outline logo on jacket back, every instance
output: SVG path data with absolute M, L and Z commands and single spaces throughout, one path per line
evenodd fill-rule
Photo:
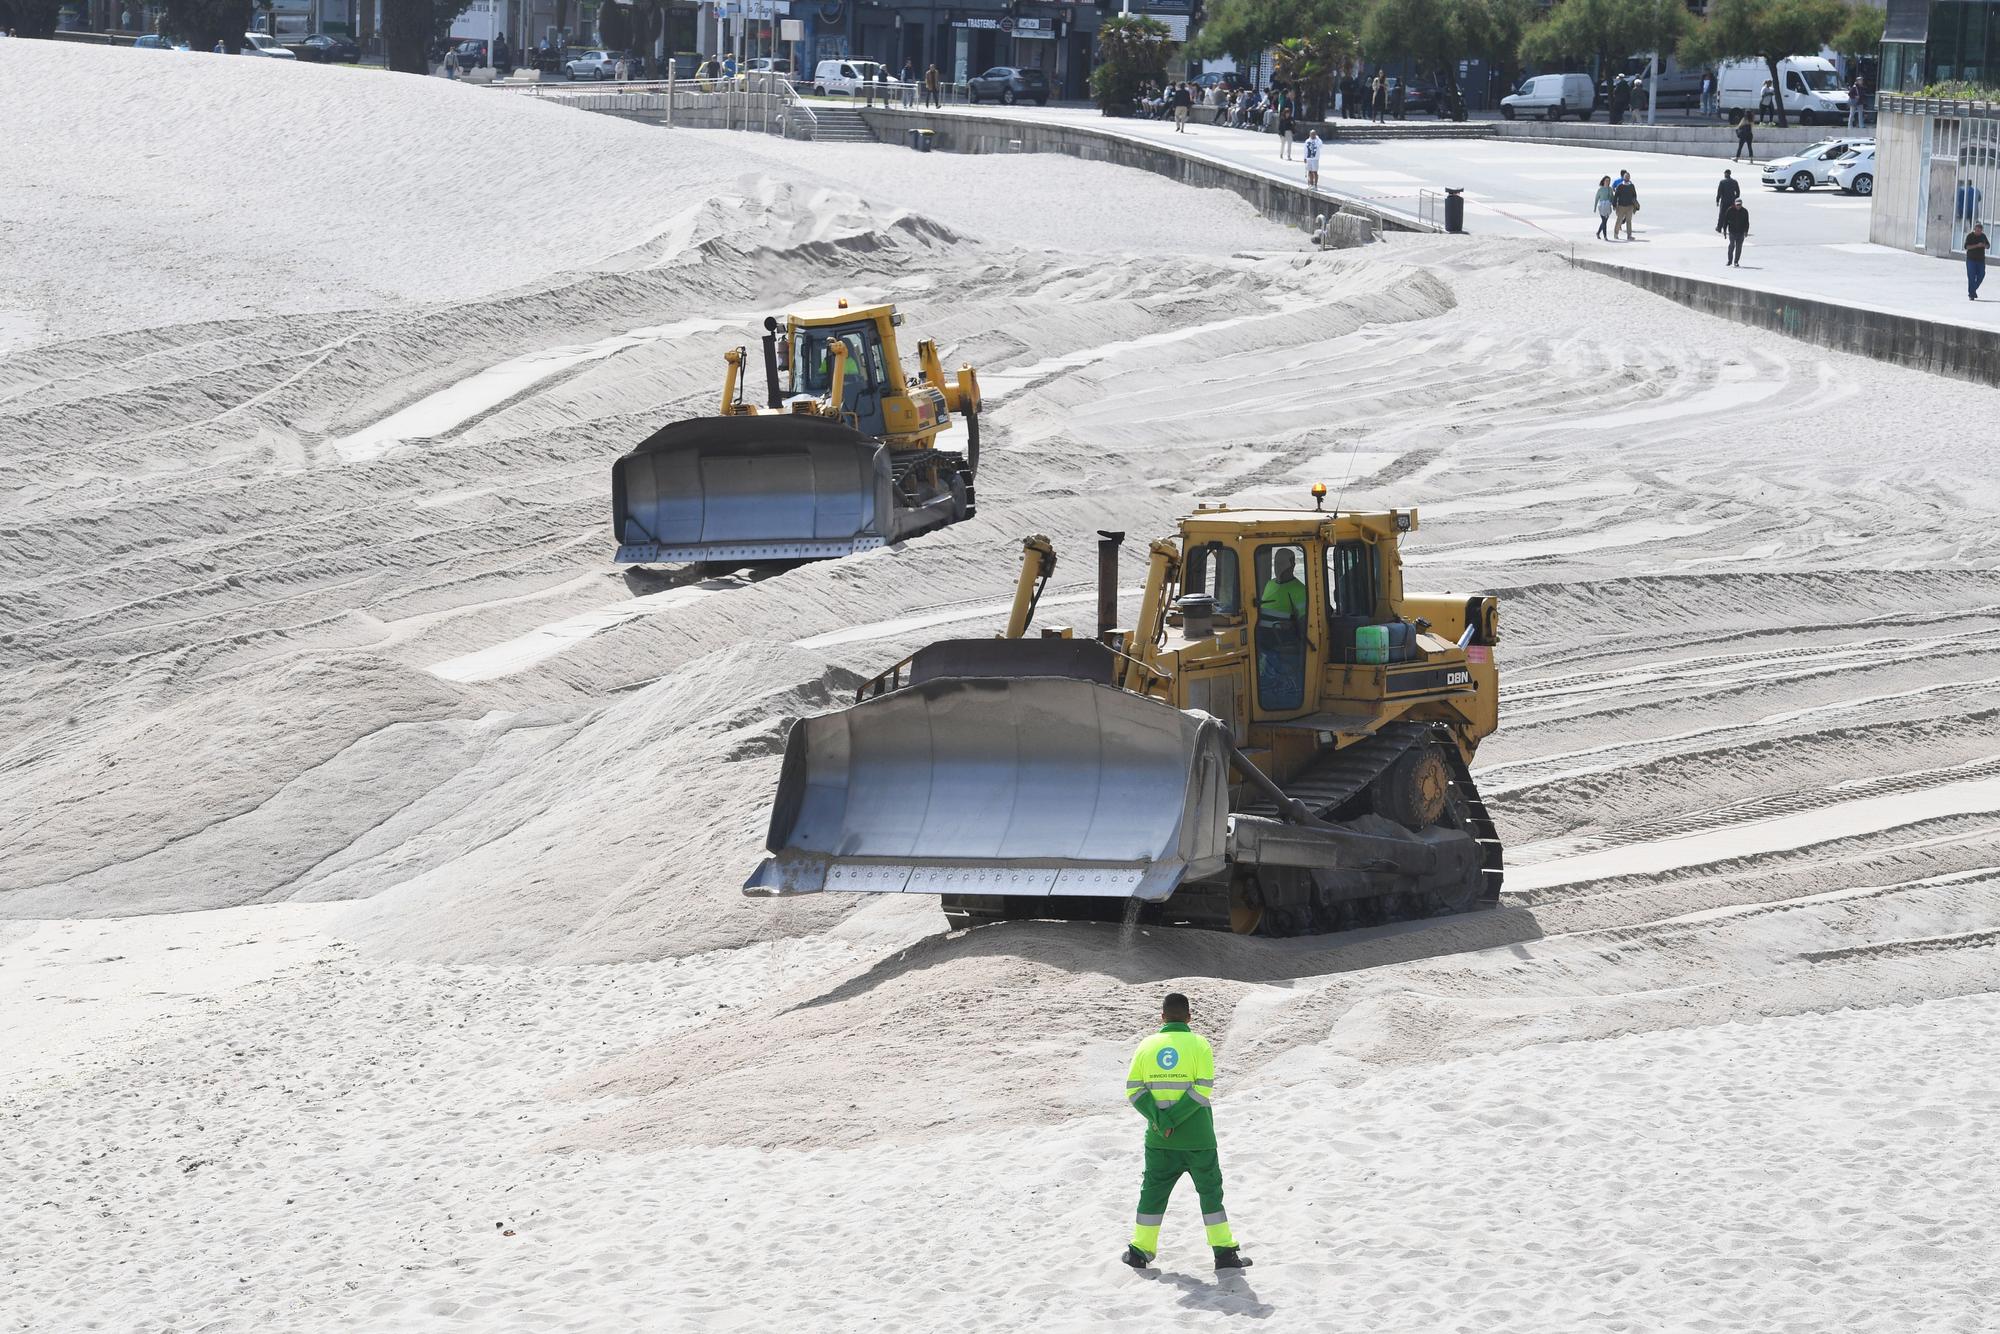
M 1156 1053 L 1156 1064 L 1163 1069 L 1172 1069 L 1177 1066 L 1179 1058 L 1178 1050 L 1170 1046 L 1159 1049 Z

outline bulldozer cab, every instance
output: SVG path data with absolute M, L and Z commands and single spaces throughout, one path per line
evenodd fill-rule
M 896 364 L 893 341 L 884 337 L 886 315 L 839 319 L 838 323 L 814 324 L 802 318 L 795 322 L 789 358 L 794 376 L 793 391 L 823 398 L 832 395 L 835 363 L 841 364 L 843 413 L 853 413 L 853 425 L 864 434 L 878 437 L 886 432 L 883 398 L 902 391 L 891 368 Z M 845 359 L 836 356 L 835 343 L 844 345 Z

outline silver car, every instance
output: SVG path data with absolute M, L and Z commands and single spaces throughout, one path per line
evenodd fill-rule
M 620 58 L 618 53 L 605 50 L 593 50 L 567 62 L 565 67 L 568 77 L 573 80 L 580 79 L 610 80 L 615 77 L 617 63 Z

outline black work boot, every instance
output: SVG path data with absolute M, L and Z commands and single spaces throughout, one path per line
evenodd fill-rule
M 1122 1258 L 1124 1263 L 1135 1269 L 1147 1269 L 1152 1267 L 1153 1258 L 1134 1244 L 1128 1246 Z
M 1240 1256 L 1238 1247 L 1217 1247 L 1213 1249 L 1215 1271 L 1219 1272 L 1249 1268 L 1254 1263 L 1250 1258 Z

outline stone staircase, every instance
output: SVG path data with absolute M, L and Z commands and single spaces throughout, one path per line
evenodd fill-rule
M 811 108 L 818 121 L 815 137 L 818 141 L 865 143 L 877 142 L 876 136 L 859 111 L 851 107 L 815 102 Z

